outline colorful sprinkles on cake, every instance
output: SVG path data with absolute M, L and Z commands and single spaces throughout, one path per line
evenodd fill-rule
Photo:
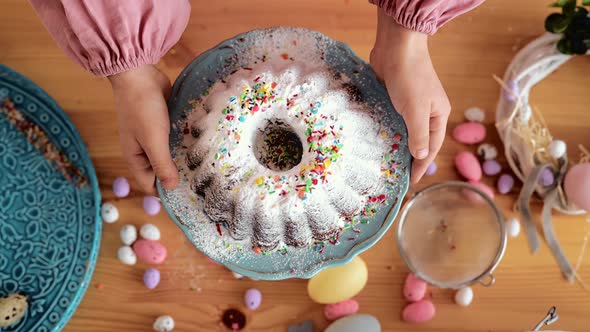
M 325 97 L 313 103 L 303 106 L 295 103 L 299 94 L 293 94 L 290 98 L 280 99 L 276 97 L 277 82 L 267 83 L 259 76 L 252 80 L 253 85 L 245 85 L 241 96 L 231 96 L 226 107 L 221 111 L 222 117 L 218 122 L 217 131 L 224 131 L 226 135 L 233 138 L 231 142 L 236 145 L 240 143 L 242 132 L 233 120 L 238 117 L 239 122 L 244 122 L 250 117 L 259 112 L 265 112 L 273 103 L 284 102 L 290 117 L 298 118 L 306 124 L 305 138 L 308 152 L 316 156 L 313 161 L 306 165 L 301 165 L 299 172 L 294 178 L 269 174 L 255 179 L 255 185 L 262 189 L 260 193 L 260 199 L 264 200 L 267 195 L 274 195 L 285 196 L 293 190 L 297 191 L 297 196 L 304 201 L 308 194 L 313 192 L 316 185 L 327 182 L 329 175 L 332 174 L 329 170 L 330 165 L 338 160 L 343 145 L 341 141 L 343 126 L 328 125 L 325 121 L 329 118 L 319 110 L 325 102 Z M 262 160 L 263 163 L 271 163 L 279 167 L 283 164 L 294 163 L 287 156 L 297 151 L 287 148 L 285 144 L 277 144 L 283 138 L 276 135 L 270 135 L 265 138 L 267 146 L 282 146 L 284 150 L 279 150 L 274 156 L 275 160 Z M 225 140 L 219 140 L 217 151 L 214 156 L 215 160 L 221 160 L 231 156 Z M 247 180 L 248 176 L 244 176 L 242 180 Z M 222 173 L 227 169 L 222 168 Z
M 326 101 L 325 95 L 314 102 L 302 104 L 299 97 L 305 92 L 302 85 L 300 93 L 295 93 L 283 99 L 279 97 L 278 84 L 272 81 L 268 82 L 260 76 L 256 76 L 250 83 L 244 86 L 241 95 L 229 97 L 226 107 L 221 110 L 222 115 L 217 124 L 217 131 L 225 133 L 230 140 L 220 139 L 213 159 L 222 161 L 227 158 L 231 158 L 231 147 L 224 144 L 238 145 L 242 140 L 242 131 L 239 124 L 246 122 L 251 117 L 270 109 L 272 105 L 285 106 L 289 116 L 302 121 L 306 126 L 303 149 L 315 158 L 311 161 L 300 165 L 297 174 L 288 176 L 284 175 L 269 174 L 252 178 L 253 170 L 241 175 L 240 184 L 253 183 L 259 190 L 259 199 L 264 200 L 267 196 L 276 195 L 281 198 L 294 191 L 299 199 L 304 200 L 312 193 L 318 184 L 326 183 L 332 173 L 330 166 L 341 158 L 343 125 L 330 125 L 327 117 L 321 110 Z M 393 133 L 383 129 L 378 134 L 385 140 L 391 142 L 390 149 L 383 156 L 381 167 L 382 180 L 385 184 L 383 193 L 367 197 L 365 206 L 357 216 L 346 220 L 345 225 L 334 236 L 326 240 L 315 240 L 307 247 L 322 255 L 328 245 L 335 245 L 340 242 L 342 231 L 351 229 L 353 233 L 344 237 L 344 241 L 354 241 L 359 237 L 360 229 L 354 226 L 361 224 L 367 224 L 383 206 L 387 206 L 394 195 L 399 174 L 397 169 L 400 164 L 396 155 L 400 149 L 402 136 L 398 133 Z M 292 156 L 298 153 L 290 144 L 280 144 L 285 137 L 271 134 L 264 137 L 266 146 L 275 148 L 268 159 L 258 160 L 265 165 L 273 165 L 280 168 L 295 162 Z M 255 253 L 267 255 L 275 251 L 282 256 L 289 255 L 289 247 L 283 244 L 271 251 L 265 251 L 258 247 L 250 247 Z M 219 164 L 222 173 L 229 174 L 233 171 L 228 160 Z M 226 235 L 221 230 L 220 225 L 216 224 L 217 232 L 222 238 Z M 227 250 L 232 246 L 224 241 L 219 246 Z M 280 55 L 285 60 L 290 60 L 289 54 Z M 243 255 L 243 250 L 240 246 L 239 250 Z M 233 191 L 239 191 L 237 186 Z M 250 67 L 243 70 L 252 70 Z

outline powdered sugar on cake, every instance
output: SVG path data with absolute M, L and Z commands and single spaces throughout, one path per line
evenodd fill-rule
M 179 211 L 179 218 L 188 228 L 209 227 L 209 232 L 201 232 L 201 236 L 210 236 L 211 250 L 207 255 L 214 256 L 218 247 L 234 247 L 236 256 L 245 250 L 262 252 L 290 247 L 306 247 L 325 242 L 337 243 L 342 230 L 375 213 L 379 205 L 385 204 L 396 176 L 396 156 L 401 136 L 386 129 L 368 106 L 356 100 L 347 88 L 347 79 L 330 71 L 321 60 L 310 62 L 294 60 L 288 55 L 278 53 L 245 66 L 213 85 L 201 99 L 191 103 L 193 108 L 185 122 L 179 125 L 184 128 L 183 144 L 173 152 L 182 177 L 180 188 L 173 194 L 189 196 L 194 211 Z M 231 237 L 219 236 L 229 232 Z

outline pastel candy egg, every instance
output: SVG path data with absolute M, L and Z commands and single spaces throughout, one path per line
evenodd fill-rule
M 333 304 L 329 304 L 324 307 L 324 315 L 327 320 L 331 321 L 336 320 L 343 317 L 352 315 L 358 312 L 359 308 L 359 303 L 353 299 L 349 299 L 342 302 Z
M 153 324 L 153 330 L 157 332 L 170 332 L 174 330 L 175 324 L 174 320 L 171 316 L 167 315 L 163 315 L 165 316 L 159 316 L 155 321 Z
M 5 297 L 0 297 L 0 328 L 4 327 L 8 327 L 12 326 L 16 324 L 25 316 L 28 306 L 27 297 L 23 295 L 17 294 L 12 294 Z
M 125 177 L 117 177 L 113 183 L 113 191 L 115 196 L 119 198 L 123 198 L 128 196 L 130 192 L 130 185 L 128 181 Z
M 509 193 L 512 189 L 514 185 L 515 181 L 513 176 L 508 174 L 504 174 L 499 177 L 499 178 L 497 182 L 497 188 L 499 193 L 501 194 L 505 194 Z
M 406 278 L 404 283 L 403 292 L 404 296 L 408 301 L 412 302 L 416 302 L 424 298 L 427 290 L 427 284 L 422 280 L 418 278 L 411 272 Z
M 492 176 L 498 174 L 502 169 L 501 165 L 495 160 L 486 160 L 483 164 L 482 168 L 484 173 L 489 176 Z
M 455 127 L 452 133 L 453 138 L 457 141 L 464 144 L 476 144 L 481 142 L 485 139 L 486 135 L 486 129 L 484 125 L 480 123 L 476 122 L 467 122 L 457 125 L 459 126 Z
M 412 323 L 421 323 L 429 321 L 433 319 L 436 313 L 434 305 L 431 301 L 427 300 L 422 300 L 418 302 L 411 303 L 405 307 L 402 313 L 402 319 L 407 322 Z
M 538 180 L 538 183 L 543 186 L 550 186 L 554 184 L 555 178 L 552 170 L 548 167 L 547 167 L 542 170 L 542 171 Z
M 506 222 L 506 226 L 507 232 L 510 237 L 516 237 L 520 234 L 521 226 L 518 219 L 516 218 L 511 218 Z
M 328 304 L 337 303 L 353 297 L 359 293 L 363 289 L 366 284 L 368 276 L 367 268 L 365 263 L 361 258 L 357 256 L 350 263 L 343 265 L 326 269 L 320 272 L 309 280 L 307 286 L 308 294 L 313 301 L 323 304 Z
M 381 332 L 381 326 L 378 320 L 374 316 L 366 314 L 355 314 L 337 320 L 330 325 L 328 327 L 324 332 Z
M 485 113 L 481 108 L 477 107 L 471 107 L 467 109 L 466 109 L 464 113 L 465 118 L 469 121 L 472 122 L 483 122 L 485 118 Z
M 161 264 L 166 259 L 167 255 L 167 251 L 165 246 L 159 242 L 150 240 L 141 239 L 136 241 L 133 245 L 133 249 L 138 258 L 146 263 L 151 264 Z
M 112 223 L 116 222 L 119 218 L 119 214 L 118 210 L 115 205 L 112 204 L 112 203 L 106 202 L 102 204 L 101 209 L 101 216 L 104 222 L 109 224 Z
M 256 288 L 252 288 L 247 290 L 244 294 L 244 302 L 247 308 L 251 310 L 256 310 L 261 304 L 262 300 L 262 296 L 261 292 L 257 289 Z
M 238 273 L 232 271 L 233 277 L 236 279 L 242 279 L 244 276 Z
M 437 169 L 437 164 L 433 161 L 428 167 L 426 170 L 425 174 L 429 176 L 434 175 L 436 173 Z
M 496 159 L 498 152 L 496 147 L 488 143 L 483 143 L 478 146 L 477 150 L 477 154 L 481 159 L 485 160 L 489 160 Z
M 564 185 L 564 189 L 567 195 L 568 199 L 578 207 L 587 211 L 590 211 L 590 163 L 582 163 L 575 165 L 568 170 L 565 176 Z
M 135 226 L 134 225 L 126 224 L 121 228 L 120 235 L 121 240 L 124 244 L 129 246 L 133 244 L 137 239 L 137 230 Z
M 144 285 L 149 289 L 153 289 L 157 287 L 161 279 L 160 271 L 154 268 L 148 268 L 144 273 L 143 277 Z
M 151 196 L 145 196 L 143 202 L 143 206 L 144 210 L 148 215 L 152 216 L 157 215 L 160 211 L 161 208 L 159 200 L 155 197 Z
M 485 194 L 492 200 L 493 200 L 495 196 L 494 193 L 493 189 L 488 186 L 485 184 L 478 181 L 469 181 L 470 185 L 471 184 L 480 190 Z M 479 200 L 481 196 L 477 196 L 478 201 Z
M 473 291 L 471 287 L 466 287 L 459 289 L 455 294 L 455 298 L 454 296 L 455 303 L 461 306 L 465 307 L 469 306 L 472 302 L 474 297 Z
M 140 236 L 145 239 L 147 240 L 151 240 L 156 241 L 160 239 L 160 231 L 157 226 L 156 226 L 152 224 L 144 224 L 140 229 Z
M 123 246 L 118 249 L 118 250 L 117 254 L 118 258 L 123 264 L 130 265 L 135 265 L 137 261 L 137 257 L 133 250 L 130 246 Z
M 566 144 L 564 141 L 560 140 L 553 140 L 550 144 L 548 148 L 548 151 L 550 155 L 554 158 L 558 159 L 564 156 L 566 152 L 567 148 Z
M 482 170 L 479 162 L 473 153 L 465 151 L 458 153 L 455 157 L 455 166 L 458 171 L 460 175 L 469 180 L 479 181 L 482 176 Z

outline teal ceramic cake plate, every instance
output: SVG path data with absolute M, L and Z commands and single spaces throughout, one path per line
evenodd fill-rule
M 203 239 L 203 234 L 217 226 L 202 213 L 202 222 L 197 224 L 185 223 L 180 216 L 184 213 L 198 213 L 193 205 L 177 203 L 178 192 L 164 190 L 158 185 L 161 200 L 168 213 L 197 249 L 236 272 L 252 278 L 267 280 L 277 280 L 291 278 L 309 278 L 323 269 L 344 264 L 372 246 L 381 238 L 393 223 L 408 187 L 411 159 L 407 146 L 407 132 L 403 118 L 394 110 L 384 86 L 379 83 L 371 67 L 354 54 L 348 46 L 342 43 L 336 42 L 317 32 L 299 28 L 272 28 L 244 33 L 226 41 L 197 57 L 179 76 L 174 85 L 169 103 L 171 125 L 170 144 L 172 154 L 181 143 L 183 128 L 179 125 L 186 117 L 191 108 L 189 101 L 199 99 L 215 82 L 224 78 L 239 68 L 250 66 L 253 63 L 246 63 L 242 55 L 253 49 L 257 51 L 269 46 L 286 54 L 296 53 L 295 48 L 303 46 L 296 41 L 303 39 L 314 41 L 316 50 L 331 70 L 347 77 L 360 95 L 361 100 L 374 110 L 381 119 L 381 123 L 392 132 L 401 134 L 402 138 L 399 147 L 398 155 L 397 181 L 391 190 L 387 202 L 370 219 L 342 232 L 339 244 L 315 245 L 300 249 L 288 248 L 265 255 L 256 253 L 246 244 L 242 247 L 233 246 L 227 232 L 223 232 L 224 242 L 229 244 L 225 247 L 218 250 L 236 250 L 237 252 L 226 257 L 213 255 L 207 242 L 219 240 L 212 237 Z
M 87 151 L 79 134 L 67 116 L 53 100 L 31 81 L 5 66 L 0 65 L 0 104 L 10 99 L 21 116 L 15 116 L 16 112 L 7 112 L 4 106 L 0 112 L 0 297 L 13 293 L 19 293 L 27 296 L 29 305 L 26 315 L 18 324 L 5 328 L 0 328 L 1 332 L 39 332 L 60 331 L 70 319 L 84 295 L 93 273 L 100 244 L 101 224 L 99 217 L 100 194 L 94 170 Z M 40 148 L 34 147 L 23 133 L 28 125 L 17 128 L 15 122 L 33 124 L 48 136 L 49 142 L 67 157 L 87 182 L 84 186 L 78 186 L 67 180 L 46 157 L 41 151 L 49 145 L 43 144 Z

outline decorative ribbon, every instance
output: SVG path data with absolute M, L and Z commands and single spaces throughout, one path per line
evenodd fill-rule
M 574 283 L 575 274 L 557 239 L 552 223 L 551 218 L 552 207 L 557 204 L 561 204 L 558 198 L 560 189 L 560 184 L 567 167 L 565 162 L 561 162 L 560 169 L 553 185 L 544 193 L 543 198 L 544 203 L 541 216 L 542 220 L 542 226 L 545 240 L 559 266 L 562 272 L 570 283 Z M 518 205 L 524 224 L 531 251 L 534 255 L 538 251 L 539 245 L 535 223 L 530 210 L 530 200 L 536 188 L 543 169 L 550 166 L 548 163 L 534 167 L 525 181 L 518 200 Z

